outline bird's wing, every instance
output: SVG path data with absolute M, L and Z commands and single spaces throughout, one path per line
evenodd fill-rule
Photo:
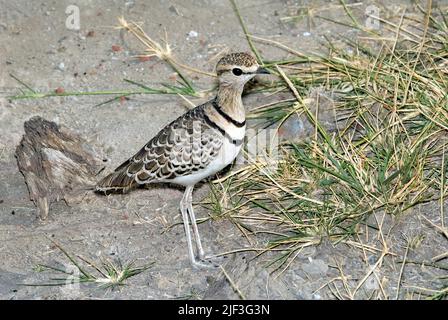
M 210 162 L 216 158 L 221 148 L 223 141 L 223 137 L 221 133 L 204 120 L 204 104 L 191 110 L 168 125 L 163 129 L 152 139 L 137 153 L 121 165 L 111 174 L 102 180 L 97 187 L 97 191 L 119 190 L 123 189 L 125 191 L 130 188 L 133 184 L 142 184 L 154 181 L 169 181 L 179 176 L 183 176 L 191 174 L 206 167 Z

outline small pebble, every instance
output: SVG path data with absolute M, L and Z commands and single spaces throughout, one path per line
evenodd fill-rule
M 314 301 L 315 300 L 322 300 L 322 298 L 320 294 L 316 293 L 314 293 L 312 297 Z
M 187 40 L 191 38 L 195 38 L 198 37 L 199 33 L 193 30 L 189 32 L 187 38 Z
M 57 87 L 59 88 L 55 89 L 55 93 L 57 94 L 61 94 L 65 92 L 65 90 L 61 87 Z
M 127 1 L 126 3 L 125 1 L 125 6 L 131 8 L 135 5 L 135 1 Z
M 62 62 L 58 64 L 57 69 L 61 71 L 64 71 L 65 70 L 65 66 L 64 62 Z
M 113 50 L 111 51 L 118 52 L 122 50 L 121 46 L 117 45 L 112 45 L 111 49 Z
M 304 36 L 306 37 L 311 36 L 311 33 L 309 32 L 304 32 L 303 35 Z

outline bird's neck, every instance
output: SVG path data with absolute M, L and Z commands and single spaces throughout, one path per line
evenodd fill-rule
M 242 123 L 245 119 L 245 110 L 242 101 L 242 94 L 244 86 L 239 86 L 225 85 L 221 84 L 218 90 L 216 101 L 223 111 L 235 120 Z

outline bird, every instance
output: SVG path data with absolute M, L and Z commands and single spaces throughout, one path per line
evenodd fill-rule
M 270 72 L 258 63 L 254 56 L 246 52 L 236 52 L 227 54 L 218 60 L 216 67 L 216 72 L 218 80 L 218 88 L 216 96 L 212 99 L 188 111 L 167 125 L 147 143 L 133 156 L 120 165 L 111 173 L 98 182 L 95 188 L 97 192 L 106 194 L 120 192 L 125 193 L 140 185 L 156 183 L 169 183 L 185 187 L 184 193 L 180 202 L 180 210 L 185 231 L 188 249 L 188 255 L 192 266 L 197 268 L 210 267 L 211 261 L 206 257 L 202 244 L 192 203 L 192 195 L 194 187 L 197 183 L 219 172 L 233 162 L 239 153 L 244 141 L 246 126 L 245 109 L 242 100 L 242 94 L 245 84 L 257 74 L 266 74 Z M 196 256 L 190 229 L 190 222 L 196 246 Z

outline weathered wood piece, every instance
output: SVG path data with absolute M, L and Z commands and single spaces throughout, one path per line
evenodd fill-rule
M 39 117 L 34 117 L 24 123 L 25 133 L 20 143 L 16 149 L 16 156 L 19 169 L 24 176 L 32 200 L 38 208 L 39 217 L 43 220 L 47 218 L 51 203 L 63 200 L 68 204 L 78 203 L 95 184 L 97 175 L 102 167 L 102 162 L 84 140 L 78 135 L 54 123 Z

